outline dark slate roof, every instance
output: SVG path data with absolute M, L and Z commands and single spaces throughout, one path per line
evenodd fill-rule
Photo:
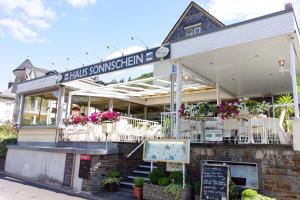
M 9 99 L 15 99 L 15 93 L 12 93 L 12 88 L 14 87 L 10 87 L 9 89 L 3 92 L 0 92 L 0 98 Z
M 28 59 L 27 59 L 21 63 L 14 71 L 13 69 L 13 72 L 21 70 L 30 69 L 34 68 L 33 67 L 33 66 L 30 60 Z
M 208 18 L 214 22 L 217 26 L 221 27 L 225 27 L 225 24 L 224 24 L 215 17 L 208 12 L 200 6 L 193 1 L 191 1 L 191 2 L 180 17 L 175 24 L 164 40 L 162 44 L 164 44 L 168 43 L 170 38 L 172 35 L 176 30 L 186 16 L 192 9 L 196 9 L 203 13 Z
M 35 68 L 29 59 L 27 59 L 21 63 L 14 71 L 13 69 L 13 72 L 21 70 L 29 69 L 33 69 L 34 67 L 34 72 L 39 72 L 44 74 L 50 71 L 50 70 L 45 69 L 36 67 Z

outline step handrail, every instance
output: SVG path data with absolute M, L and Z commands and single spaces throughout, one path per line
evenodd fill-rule
M 131 155 L 141 147 L 145 142 L 144 140 L 143 142 L 142 142 L 133 150 L 127 155 L 127 158 L 131 157 Z

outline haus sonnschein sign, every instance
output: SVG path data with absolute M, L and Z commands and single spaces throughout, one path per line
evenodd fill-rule
M 162 60 L 170 58 L 170 45 L 163 46 L 154 48 L 128 55 L 109 60 L 94 64 L 79 68 L 69 71 L 62 73 L 62 78 L 61 82 L 66 82 L 79 79 L 90 77 L 107 73 L 138 66 L 148 64 Z

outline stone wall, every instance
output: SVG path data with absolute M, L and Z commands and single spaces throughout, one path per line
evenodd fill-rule
M 143 163 L 142 159 L 143 153 L 143 145 L 128 158 L 127 159 L 127 155 L 133 151 L 139 144 L 140 143 L 118 143 L 119 154 L 118 157 L 118 171 L 123 175 L 121 176 L 126 177 L 132 173 L 138 166 L 139 165 Z
M 272 197 L 276 197 L 279 199 L 300 199 L 300 152 L 294 152 L 291 146 L 279 145 L 221 145 L 199 144 L 191 144 L 191 162 L 187 167 L 188 173 L 194 178 L 200 180 L 201 172 L 201 162 L 205 160 L 233 161 L 240 162 L 248 162 L 257 163 L 259 180 L 259 189 L 261 193 Z
M 101 191 L 102 189 L 101 183 L 103 179 L 107 176 L 109 172 L 113 170 L 115 171 L 117 170 L 118 158 L 118 154 L 110 154 L 108 155 L 92 155 L 91 168 L 90 175 L 89 179 L 84 179 L 83 182 L 82 187 L 82 191 L 93 191 L 91 192 L 97 191 Z

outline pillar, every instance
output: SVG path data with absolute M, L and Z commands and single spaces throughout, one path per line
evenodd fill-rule
M 179 61 L 177 61 L 176 66 L 177 67 L 176 70 L 176 108 L 175 112 L 176 120 L 175 129 L 176 139 L 180 139 L 181 129 L 181 122 L 180 115 L 179 111 L 181 106 L 181 97 L 182 83 L 182 79 L 181 77 L 182 73 L 182 69 L 180 64 Z
M 113 111 L 113 98 L 110 98 L 109 101 L 109 111 Z
M 56 125 L 57 127 L 61 127 L 62 125 L 62 121 L 64 117 L 63 114 L 65 102 L 65 86 L 61 85 L 60 87 L 59 85 L 59 92 L 58 97 L 57 108 Z
M 290 70 L 290 74 L 292 79 L 292 83 L 293 97 L 294 101 L 295 117 L 298 118 L 299 118 L 299 105 L 298 98 L 297 85 L 296 70 L 296 66 L 295 53 L 294 46 L 292 41 L 290 41 L 289 49 L 290 51 L 290 63 L 291 65 Z

